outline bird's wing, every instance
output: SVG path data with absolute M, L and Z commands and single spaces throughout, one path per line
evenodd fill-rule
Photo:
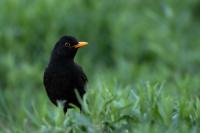
M 86 74 L 84 73 L 81 67 L 77 65 L 76 68 L 77 68 L 74 75 L 77 77 L 74 78 L 75 82 L 74 80 L 75 86 L 79 92 L 81 96 L 82 95 L 83 95 L 85 91 L 85 88 L 86 84 L 88 81 Z

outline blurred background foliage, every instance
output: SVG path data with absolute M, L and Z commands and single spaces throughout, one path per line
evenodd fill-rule
M 189 74 L 195 75 L 199 70 L 200 62 L 199 57 L 200 43 L 199 12 L 200 3 L 197 1 L 174 1 L 170 0 L 166 1 L 162 0 L 143 2 L 137 0 L 129 1 L 124 1 L 120 0 L 114 1 L 94 1 L 90 0 L 82 1 L 78 0 L 68 1 L 62 1 L 56 2 L 52 0 L 34 1 L 26 1 L 2 0 L 0 4 L 1 13 L 0 18 L 1 33 L 0 31 L 1 56 L 0 60 L 1 66 L 0 72 L 1 88 L 15 88 L 26 86 L 36 88 L 41 87 L 41 79 L 44 68 L 48 61 L 51 50 L 56 41 L 63 35 L 71 35 L 76 37 L 80 40 L 88 41 L 90 46 L 79 51 L 78 59 L 91 75 L 103 67 L 107 70 L 110 68 L 115 72 L 115 76 L 119 75 L 122 79 L 131 81 L 140 77 L 147 79 L 160 79 L 160 77 L 166 80 L 177 74 L 183 76 Z M 146 70 L 148 74 L 141 76 Z
M 164 82 L 167 89 L 165 92 L 170 94 L 181 95 L 188 97 L 200 97 L 199 91 L 200 67 L 200 8 L 200 1 L 196 0 L 151 0 L 147 1 L 133 0 L 70 0 L 66 1 L 62 0 L 58 1 L 50 0 L 33 0 L 35 1 L 22 0 L 18 1 L 14 0 L 0 0 L 0 88 L 2 93 L 6 90 L 5 94 L 8 98 L 12 97 L 12 93 L 16 92 L 16 97 L 7 103 L 13 103 L 14 108 L 20 105 L 14 105 L 14 101 L 21 97 L 28 98 L 32 92 L 36 95 L 40 93 L 45 96 L 42 83 L 43 72 L 48 62 L 52 48 L 57 40 L 63 35 L 70 35 L 74 36 L 81 41 L 88 41 L 90 45 L 79 50 L 76 60 L 81 65 L 88 75 L 90 84 L 100 77 L 109 80 L 117 79 L 120 84 L 134 86 L 139 83 L 147 81 L 154 82 Z M 28 89 L 30 94 L 23 94 Z M 49 100 L 45 97 L 44 99 Z

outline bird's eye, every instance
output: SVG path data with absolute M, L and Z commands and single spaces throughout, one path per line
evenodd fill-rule
M 65 46 L 68 47 L 72 46 L 71 45 L 69 42 L 65 42 Z

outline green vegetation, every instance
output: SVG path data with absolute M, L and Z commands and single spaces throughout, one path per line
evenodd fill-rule
M 84 0 L 86 1 L 76 0 L 67 1 L 39 0 L 29 1 L 1 0 L 0 5 L 0 117 L 0 133 L 25 133 L 34 131 L 40 133 L 60 133 L 64 132 L 75 133 L 126 133 L 139 132 L 143 133 L 148 132 L 165 132 L 169 133 L 174 132 L 196 133 L 200 131 L 200 36 L 200 2 L 197 0 L 184 0 L 180 1 L 170 0 L 143 1 L 137 0 Z M 83 41 L 88 41 L 90 45 L 79 50 L 76 59 L 88 75 L 89 81 L 87 92 L 82 102 L 83 107 L 82 111 L 75 107 L 71 109 L 64 115 L 61 108 L 57 108 L 51 104 L 47 97 L 42 82 L 44 68 L 48 62 L 51 50 L 58 38 L 65 34 L 72 35 Z

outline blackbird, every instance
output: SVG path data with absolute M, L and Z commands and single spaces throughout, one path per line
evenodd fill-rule
M 48 96 L 51 102 L 56 105 L 58 101 L 62 101 L 63 105 L 63 109 L 66 114 L 67 109 L 71 107 L 68 103 L 71 103 L 75 105 L 80 108 L 81 108 L 81 104 L 80 104 L 76 94 L 74 89 L 76 89 L 81 97 L 82 98 L 85 92 L 85 86 L 87 82 L 87 77 L 83 71 L 81 67 L 74 62 L 74 58 L 77 52 L 78 48 L 82 47 L 88 44 L 87 42 L 78 42 L 74 37 L 70 36 L 62 36 L 55 45 L 52 51 L 49 63 L 45 70 L 43 80 L 44 85 Z

